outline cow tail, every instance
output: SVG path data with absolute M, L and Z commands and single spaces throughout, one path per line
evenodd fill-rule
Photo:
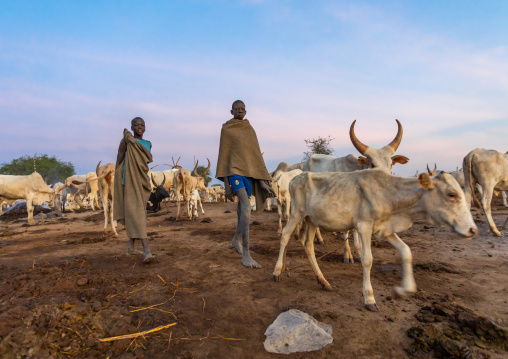
M 472 199 L 475 206 L 475 207 L 480 208 L 481 206 L 480 202 L 478 200 L 475 195 L 475 190 L 473 182 L 473 161 L 474 152 L 471 152 L 465 157 L 463 162 L 464 174 L 465 179 L 467 179 L 468 184 L 468 188 L 465 190 L 468 190 L 471 194 Z

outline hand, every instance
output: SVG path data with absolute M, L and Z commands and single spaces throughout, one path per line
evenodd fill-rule
M 234 200 L 233 196 L 234 196 L 233 190 L 229 182 L 229 180 L 226 176 L 224 179 L 225 195 L 226 200 L 230 200 L 232 203 Z
M 275 197 L 276 195 L 272 187 L 266 182 L 262 180 L 259 181 L 259 182 L 261 189 L 262 189 L 266 192 L 267 196 L 267 197 L 272 198 L 270 197 Z

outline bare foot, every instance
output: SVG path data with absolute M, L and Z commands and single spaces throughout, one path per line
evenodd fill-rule
M 263 268 L 258 263 L 249 256 L 250 257 L 244 258 L 242 258 L 242 263 L 245 267 L 250 268 Z
M 136 249 L 132 249 L 128 248 L 126 252 L 126 255 L 135 255 L 142 254 L 144 253 Z
M 155 257 L 151 254 L 150 254 L 146 256 L 145 257 L 143 261 L 145 263 L 149 263 L 153 261 Z
M 242 254 L 243 252 L 242 246 L 240 242 L 240 239 L 236 238 L 233 238 L 232 243 L 233 247 L 234 246 L 238 253 Z

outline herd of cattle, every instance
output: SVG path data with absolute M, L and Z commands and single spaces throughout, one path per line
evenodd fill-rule
M 396 233 L 410 228 L 415 221 L 427 220 L 438 225 L 443 225 L 466 237 L 473 237 L 478 231 L 470 212 L 471 202 L 483 209 L 493 235 L 502 236 L 492 218 L 491 203 L 494 192 L 503 192 L 503 204 L 507 206 L 505 192 L 508 188 L 508 154 L 493 150 L 475 149 L 464 157 L 461 170 L 437 173 L 437 167 L 414 177 L 400 177 L 390 174 L 395 163 L 406 164 L 409 158 L 395 154 L 401 142 L 403 133 L 402 125 L 397 119 L 398 131 L 393 141 L 378 150 L 363 144 L 354 133 L 355 120 L 350 126 L 350 140 L 361 156 L 348 155 L 343 157 L 315 154 L 298 164 L 281 163 L 272 174 L 272 185 L 275 191 L 279 220 L 278 233 L 281 237 L 281 246 L 273 277 L 276 281 L 280 280 L 288 240 L 292 234 L 300 238 L 319 282 L 326 290 L 331 288 L 319 269 L 314 252 L 314 238 L 322 242 L 319 230 L 345 233 L 344 262 L 352 262 L 353 258 L 346 236 L 353 230 L 356 248 L 360 255 L 364 272 L 363 291 L 366 307 L 370 310 L 377 310 L 370 279 L 370 269 L 372 265 L 371 236 L 384 238 L 400 251 L 403 262 L 403 276 L 401 286 L 394 289 L 399 296 L 414 292 L 416 287 L 412 271 L 412 256 L 409 248 Z M 99 193 L 104 210 L 104 236 L 109 222 L 114 236 L 118 236 L 112 216 L 113 208 L 115 165 L 111 163 L 101 166 L 99 161 L 95 172 L 68 177 L 64 182 L 48 186 L 37 172 L 27 176 L 0 175 L 0 203 L 10 204 L 19 199 L 26 200 L 29 224 L 34 224 L 33 206 L 48 202 L 51 206 L 64 207 L 67 199 L 75 201 L 78 207 L 82 205 L 82 198 L 86 198 L 92 209 L 99 206 Z M 224 188 L 217 186 L 207 187 L 204 179 L 210 168 L 210 160 L 204 173 L 197 174 L 197 160 L 192 172 L 181 167 L 175 161 L 169 170 L 149 171 L 152 192 L 146 210 L 159 211 L 161 201 L 168 199 L 177 201 L 177 219 L 181 218 L 181 200 L 188 219 L 198 216 L 198 205 L 204 213 L 200 200 L 215 201 L 224 200 Z M 288 221 L 282 230 L 282 220 Z M 481 193 L 479 201 L 475 192 Z M 303 226 L 303 234 L 298 236 Z

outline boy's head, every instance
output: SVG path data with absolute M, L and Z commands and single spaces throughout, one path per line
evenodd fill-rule
M 232 114 L 234 119 L 244 120 L 243 119 L 246 114 L 245 106 L 244 102 L 240 100 L 233 101 L 231 113 Z
M 142 138 L 143 135 L 145 131 L 145 124 L 144 120 L 140 117 L 135 117 L 135 118 L 131 120 L 131 130 L 133 131 L 134 135 L 134 137 L 138 138 Z

